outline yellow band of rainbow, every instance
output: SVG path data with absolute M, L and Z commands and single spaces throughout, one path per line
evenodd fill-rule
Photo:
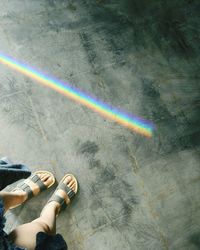
M 153 124 L 141 118 L 128 114 L 102 102 L 78 89 L 73 87 L 68 84 L 52 78 L 47 76 L 24 64 L 20 63 L 14 59 L 0 53 L 0 63 L 1 63 L 31 78 L 48 87 L 53 89 L 58 92 L 79 103 L 98 113 L 103 116 L 120 124 L 138 133 L 147 137 L 152 137 L 153 132 L 154 128 Z

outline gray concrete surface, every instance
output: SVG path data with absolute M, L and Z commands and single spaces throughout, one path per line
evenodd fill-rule
M 70 250 L 113 250 L 117 249 L 144 250 L 174 249 L 191 250 L 200 249 L 200 207 L 199 190 L 200 186 L 199 141 L 200 110 L 199 85 L 199 56 L 198 13 L 199 5 L 195 1 L 182 5 L 174 1 L 171 7 L 168 0 L 163 7 L 162 1 L 108 1 L 18 0 L 0 0 L 0 51 L 60 79 L 64 80 L 110 104 L 155 122 L 156 130 L 152 139 L 148 139 L 104 118 L 75 102 L 2 65 L 0 67 L 0 156 L 7 156 L 14 161 L 26 163 L 32 171 L 46 169 L 53 172 L 58 180 L 67 172 L 72 172 L 78 177 L 80 192 L 69 208 L 58 217 L 57 231 L 62 234 L 68 243 Z M 42 207 L 53 192 L 53 188 L 7 214 L 7 231 L 38 216 Z

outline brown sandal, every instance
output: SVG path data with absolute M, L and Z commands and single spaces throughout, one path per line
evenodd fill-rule
M 11 192 L 18 190 L 27 192 L 28 198 L 27 200 L 31 199 L 34 195 L 32 190 L 28 183 L 26 183 L 26 180 L 31 180 L 31 181 L 39 186 L 40 191 L 37 195 L 42 192 L 42 191 L 47 189 L 51 187 L 55 182 L 55 178 L 51 172 L 47 171 L 36 171 L 33 175 L 17 185 Z M 38 174 L 42 174 L 40 173 L 45 173 L 49 174 L 52 178 L 52 182 L 47 186 L 43 183 L 38 175 Z M 10 208 L 11 209 L 15 208 L 21 205 L 22 203 Z
M 60 196 L 56 194 L 57 190 L 61 189 L 62 190 L 66 193 L 69 199 L 70 202 L 71 200 L 76 194 L 78 190 L 78 183 L 75 177 L 71 174 L 66 174 L 59 183 L 55 191 L 54 192 L 54 193 L 47 203 L 52 202 L 50 201 L 55 201 L 59 203 L 61 205 L 61 209 L 59 210 L 62 210 L 71 202 L 67 203 L 65 199 Z M 75 181 L 76 187 L 75 191 L 73 191 L 70 187 L 63 183 L 63 181 L 69 176 Z

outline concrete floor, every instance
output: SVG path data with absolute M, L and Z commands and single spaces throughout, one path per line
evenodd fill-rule
M 134 1 L 130 6 L 121 1 L 84 1 L 45 0 L 41 1 L 21 0 L 0 0 L 0 37 L 1 51 L 51 75 L 68 82 L 110 104 L 155 122 L 156 130 L 152 139 L 146 138 L 102 117 L 83 106 L 0 64 L 0 156 L 7 156 L 14 161 L 27 164 L 32 171 L 46 169 L 53 172 L 58 180 L 67 172 L 72 172 L 78 177 L 80 192 L 69 208 L 58 217 L 57 231 L 62 234 L 68 243 L 70 250 L 113 250 L 118 249 L 143 250 L 172 249 L 191 250 L 200 249 L 200 201 L 199 197 L 200 179 L 199 155 L 200 151 L 199 122 L 200 115 L 199 88 L 199 57 L 193 54 L 179 34 L 171 30 L 171 40 L 162 39 L 162 34 L 154 32 L 143 20 L 143 8 Z M 8 214 L 7 231 L 22 223 L 29 221 L 38 216 L 42 207 L 53 192 L 53 188 Z M 131 16 L 131 9 L 135 9 L 135 16 Z

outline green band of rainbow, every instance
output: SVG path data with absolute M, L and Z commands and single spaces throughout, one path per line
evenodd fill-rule
M 148 121 L 142 119 L 138 117 L 122 112 L 115 108 L 110 106 L 83 92 L 73 87 L 68 84 L 55 79 L 49 77 L 24 64 L 20 63 L 14 59 L 0 53 L 0 63 L 8 66 L 21 73 L 58 92 L 83 105 L 89 108 L 105 117 L 118 123 L 138 133 L 147 137 L 152 137 L 154 127 L 153 124 Z

